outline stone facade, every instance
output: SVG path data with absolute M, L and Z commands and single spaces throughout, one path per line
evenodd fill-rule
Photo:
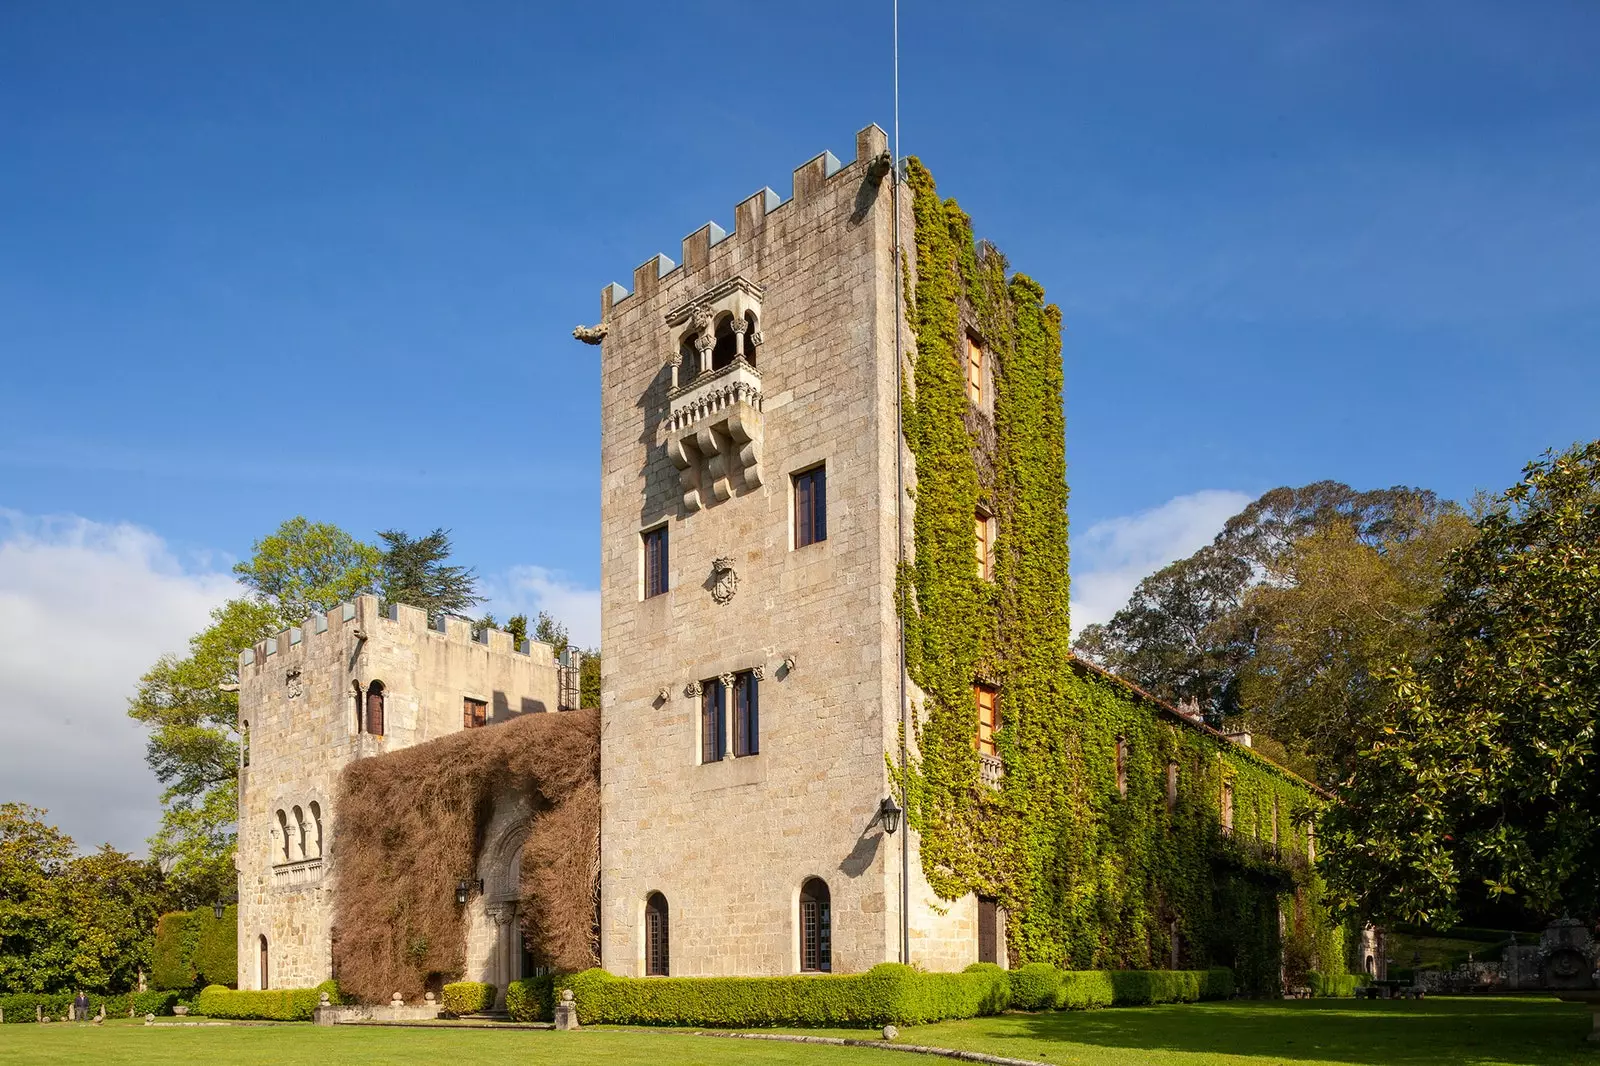
M 658 255 L 634 271 L 632 294 L 613 284 L 602 293 L 602 964 L 617 975 L 645 973 L 645 901 L 655 892 L 667 900 L 671 974 L 787 974 L 801 969 L 799 900 L 803 882 L 821 877 L 831 897 L 833 971 L 856 971 L 899 958 L 901 837 L 888 837 L 878 819 L 899 737 L 901 679 L 895 604 L 897 448 L 904 456 L 897 418 L 894 226 L 883 131 L 874 126 L 858 134 L 854 161 L 844 165 L 827 152 L 796 170 L 791 200 L 765 189 L 737 206 L 733 233 L 708 224 L 684 240 L 681 267 Z M 958 969 L 978 959 L 977 901 L 937 902 L 923 882 L 912 850 L 911 958 L 930 969 Z M 736 756 L 731 736 L 723 739 L 724 758 L 708 761 L 701 714 L 704 686 L 744 671 L 758 674 L 759 752 Z M 825 467 L 826 539 L 797 548 L 795 473 Z M 666 592 L 647 596 L 645 533 L 664 528 L 667 535 Z M 912 247 L 909 202 L 902 202 L 901 239 Z
M 394 604 L 383 611 L 377 597 L 363 596 L 244 651 L 240 661 L 240 731 L 242 738 L 237 864 L 239 876 L 238 988 L 261 988 L 264 942 L 268 988 L 308 988 L 332 977 L 331 918 L 338 859 L 333 850 L 338 774 L 352 760 L 396 750 L 463 729 L 465 700 L 482 702 L 487 724 L 525 713 L 557 710 L 562 672 L 549 646 L 529 641 L 514 649 L 511 635 L 493 630 L 476 630 L 465 620 L 447 617 L 431 623 L 422 610 Z M 381 687 L 382 735 L 370 731 L 368 702 L 376 681 Z

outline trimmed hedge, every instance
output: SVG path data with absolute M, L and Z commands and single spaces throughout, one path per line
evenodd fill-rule
M 497 988 L 494 984 L 462 981 L 444 985 L 442 1002 L 445 1009 L 452 1014 L 459 1016 L 478 1013 L 492 1009 L 496 998 Z
M 310 989 L 251 991 L 234 990 L 214 984 L 203 989 L 195 1001 L 195 1012 L 206 1017 L 222 1019 L 255 1019 L 285 1021 L 309 1021 L 320 1004 L 321 993 L 327 992 L 335 1005 L 341 1001 L 337 982 L 330 980 Z
M 219 984 L 231 987 L 236 983 L 237 965 L 237 906 L 228 906 L 220 920 L 215 917 L 211 906 L 184 912 L 174 912 L 163 915 L 158 920 L 152 953 L 151 982 L 157 989 L 187 991 L 201 985 Z
M 1340 998 L 1353 996 L 1358 988 L 1366 986 L 1370 980 L 1365 975 L 1353 974 L 1325 974 L 1315 971 L 1307 971 L 1306 979 L 1314 997 L 1331 997 Z
M 875 1027 L 890 1023 L 915 1024 L 1001 1012 L 1009 1004 L 1009 984 L 1005 970 L 991 964 L 977 964 L 960 973 L 922 973 L 902 964 L 884 963 L 860 975 L 812 974 L 778 977 L 626 978 L 593 968 L 560 982 L 560 987 L 573 989 L 580 1019 L 585 1023 L 705 1026 L 738 1028 L 785 1025 L 808 1026 Z M 539 997 L 532 988 L 518 993 L 524 1014 Z
M 36 1007 L 42 1007 L 44 1015 L 53 1019 L 66 1019 L 75 995 L 72 991 L 59 993 L 21 993 L 0 995 L 0 1009 L 4 1014 L 5 1023 L 30 1023 L 36 1020 Z M 130 1005 L 138 1017 L 146 1014 L 169 1015 L 172 1007 L 178 1000 L 178 993 L 170 991 L 149 991 L 141 993 L 128 993 L 107 995 L 93 994 L 88 995 L 90 1016 L 94 1017 L 103 1003 L 108 1017 L 127 1017 Z
M 556 976 L 545 975 L 511 982 L 506 989 L 506 1008 L 512 1019 L 520 1022 L 553 1021 L 554 1011 Z
M 1201 971 L 1130 970 L 1122 971 L 1061 971 L 1046 963 L 1031 963 L 1010 972 L 1011 1006 L 1015 1009 L 1035 1011 L 1049 1009 L 1090 1009 L 1113 1006 L 1184 1002 L 1230 997 L 1234 990 L 1232 971 L 1224 968 Z

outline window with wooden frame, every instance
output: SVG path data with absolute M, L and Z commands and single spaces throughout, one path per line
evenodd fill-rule
M 378 736 L 385 735 L 385 687 L 381 681 L 375 680 L 369 684 L 366 694 L 366 718 L 365 725 L 367 733 Z
M 641 533 L 642 541 L 643 567 L 644 579 L 643 594 L 646 599 L 666 592 L 668 587 L 668 527 L 664 525 Z
M 984 349 L 978 339 L 971 334 L 967 334 L 964 339 L 964 369 L 968 398 L 974 404 L 982 405 L 984 390 Z
M 1128 789 L 1127 763 L 1128 747 L 1126 739 L 1121 736 L 1117 736 L 1115 744 L 1115 763 L 1116 785 L 1119 795 L 1126 797 Z
M 759 682 L 752 671 L 743 671 L 734 675 L 732 691 L 733 731 L 733 754 L 737 757 L 759 754 Z
M 827 540 L 826 476 L 825 466 L 819 465 L 810 469 L 793 475 L 794 525 L 794 545 L 796 549 Z
M 831 898 L 827 884 L 819 878 L 810 878 L 802 885 L 799 904 L 800 954 L 800 969 L 804 972 L 831 972 Z
M 981 755 L 997 756 L 995 736 L 1000 727 L 998 692 L 994 687 L 979 683 L 973 686 L 974 695 L 977 712 L 977 730 L 974 736 L 974 748 Z
M 660 892 L 653 892 L 647 897 L 645 912 L 645 976 L 668 976 L 670 971 L 668 906 L 665 897 Z
M 978 910 L 978 962 L 998 964 L 1000 960 L 1000 926 L 998 901 L 992 898 L 980 896 L 977 898 Z
M 994 577 L 994 519 L 986 512 L 979 508 L 974 516 L 976 568 L 978 577 L 983 580 L 993 581 Z
M 482 727 L 487 724 L 487 705 L 485 701 L 464 697 L 463 702 L 463 728 L 468 729 Z
M 726 687 L 719 677 L 701 681 L 701 762 L 706 763 L 721 761 L 727 749 L 726 740 Z

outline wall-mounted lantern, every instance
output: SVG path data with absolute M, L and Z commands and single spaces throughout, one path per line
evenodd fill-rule
M 894 835 L 899 827 L 903 810 L 892 795 L 885 797 L 880 804 L 879 819 L 887 835 Z
M 461 878 L 456 887 L 456 901 L 459 906 L 466 906 L 471 891 L 474 885 L 480 895 L 484 889 L 484 882 L 481 878 L 473 881 Z

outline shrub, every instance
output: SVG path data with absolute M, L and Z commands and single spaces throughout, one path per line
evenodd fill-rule
M 0 1008 L 7 1024 L 34 1022 L 37 1008 L 41 1006 L 45 1015 L 52 1018 L 66 1018 L 75 995 L 72 991 L 57 993 L 19 993 L 0 996 Z M 143 993 L 105 994 L 90 994 L 88 998 L 91 1018 L 104 1005 L 108 1017 L 126 1017 L 131 1004 L 137 1015 L 152 1014 L 161 1015 L 170 1014 L 172 1005 L 177 1001 L 177 993 L 165 991 L 153 991 Z
M 309 1021 L 320 1002 L 321 993 L 327 992 L 332 1003 L 342 1002 L 336 981 L 327 981 L 312 989 L 249 991 L 234 990 L 214 984 L 204 988 L 194 1002 L 196 1012 L 207 1017 L 223 1019 L 254 1019 L 284 1021 Z
M 554 1014 L 555 988 L 558 978 L 547 975 L 512 982 L 506 988 L 506 1008 L 512 1019 L 521 1022 L 553 1020 Z
M 154 941 L 150 979 L 155 988 L 163 990 L 188 990 L 196 984 L 198 976 L 192 962 L 196 936 L 199 932 L 195 920 L 199 911 L 166 913 L 158 919 Z
M 1114 1003 L 1114 990 L 1110 971 L 1064 971 L 1060 973 L 1061 980 L 1056 992 L 1055 1005 L 1057 1009 L 1081 1010 L 1108 1007 Z
M 1314 997 L 1346 997 L 1353 996 L 1357 988 L 1365 986 L 1368 982 L 1366 975 L 1350 974 L 1325 974 L 1315 971 L 1307 971 L 1306 978 Z
M 811 1026 L 874 1027 L 889 1023 L 916 1024 L 1004 1011 L 1009 999 L 1007 972 L 991 964 L 978 964 L 961 973 L 923 973 L 901 964 L 886 963 L 855 975 L 808 974 L 783 977 L 623 978 L 598 969 L 588 970 L 558 984 L 573 989 L 580 1019 L 588 1023 L 746 1027 L 782 1025 Z
M 1230 998 L 1235 994 L 1236 988 L 1235 976 L 1232 969 L 1224 967 L 1215 967 L 1206 971 L 1206 984 L 1201 999 L 1225 999 Z
M 443 985 L 443 1004 L 445 1009 L 456 1016 L 478 1013 L 492 1009 L 495 1001 L 497 990 L 495 985 L 485 983 L 464 981 Z
M 1201 998 L 1208 980 L 1207 971 L 1129 970 L 1111 972 L 1114 1005 L 1144 1005 L 1174 1002 L 1194 1002 Z
M 1062 972 L 1052 965 L 1038 962 L 1027 964 L 1009 973 L 1011 1008 L 1029 1011 L 1045 1010 L 1055 1006 L 1057 993 L 1062 981 Z
M 189 963 L 197 974 L 196 983 L 217 984 L 233 987 L 237 979 L 237 906 L 228 906 L 219 921 L 210 907 L 204 907 L 191 912 L 191 925 L 194 930 L 192 955 Z

